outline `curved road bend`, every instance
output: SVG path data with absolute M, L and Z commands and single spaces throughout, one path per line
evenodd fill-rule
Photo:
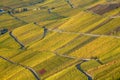
M 9 35 L 22 47 L 20 47 L 21 49 L 25 48 L 24 44 L 17 39 L 12 33 L 12 32 L 13 31 L 9 32 Z
M 44 39 L 47 34 L 48 30 L 49 29 L 44 26 L 42 27 L 36 22 L 34 22 L 35 25 L 39 27 L 43 28 L 44 32 L 42 36 L 41 40 Z
M 83 73 L 88 79 L 89 80 L 93 80 L 91 75 L 86 72 L 81 68 L 81 64 L 87 61 L 82 61 L 82 62 L 76 65 L 77 69 Z
M 74 57 L 62 54 L 58 54 L 57 52 L 54 52 L 54 54 L 59 56 L 72 59 L 81 60 L 82 62 L 76 65 L 77 69 L 83 73 L 88 79 L 89 80 L 93 80 L 91 75 L 86 72 L 81 68 L 81 64 L 88 61 L 92 60 L 96 60 L 98 63 L 103 64 L 99 59 L 91 59 L 79 58 Z
M 12 64 L 23 67 L 23 68 L 27 69 L 33 74 L 36 79 L 36 80 L 40 80 L 39 76 L 38 75 L 35 70 L 30 67 L 23 65 L 19 63 L 14 62 L 10 60 L 9 59 L 2 56 L 0 56 L 0 58 L 1 58 Z
M 85 61 L 83 62 L 87 61 L 94 60 L 100 64 L 102 65 L 103 63 L 97 58 L 86 59 L 84 58 L 78 58 L 76 57 L 63 54 L 60 54 L 55 51 L 53 51 L 55 52 L 51 51 L 57 56 L 68 58 L 73 59 L 80 61 Z
M 92 80 L 92 76 L 86 72 L 81 68 L 81 64 L 85 62 L 87 62 L 91 60 L 95 60 L 96 61 L 100 64 L 102 65 L 103 63 L 98 59 L 83 59 L 85 58 L 81 59 L 82 61 L 82 62 L 76 65 L 77 69 L 83 73 L 88 79 L 88 80 Z

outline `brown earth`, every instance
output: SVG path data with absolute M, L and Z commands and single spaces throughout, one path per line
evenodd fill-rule
M 120 7 L 120 3 L 112 3 L 108 4 L 99 4 L 90 8 L 86 9 L 100 15 L 104 15 L 103 14 L 115 9 L 119 8 Z

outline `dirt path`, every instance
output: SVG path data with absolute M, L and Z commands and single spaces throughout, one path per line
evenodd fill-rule
M 120 18 L 120 16 L 112 16 L 109 18 Z
M 100 64 L 102 65 L 103 63 L 97 58 L 89 58 L 91 59 L 87 58 L 89 59 L 83 58 L 79 58 L 72 56 L 71 56 L 64 54 L 59 54 L 58 52 L 54 51 L 53 53 L 58 56 L 67 58 L 74 59 L 80 61 L 84 61 L 84 62 L 92 60 L 94 60 Z M 51 52 L 52 52 L 52 51 L 51 50 Z
M 95 30 L 106 24 L 112 20 L 114 19 L 109 19 L 111 18 L 108 19 L 104 21 L 102 21 L 104 22 L 97 25 L 97 26 L 93 28 L 86 32 L 84 33 L 90 33 Z M 76 37 L 72 40 L 59 48 L 56 50 L 59 50 L 69 45 L 79 38 L 83 36 L 81 35 L 80 35 Z M 98 37 L 94 38 L 97 39 L 97 38 Z M 68 50 L 68 52 L 69 52 L 69 51 Z
M 49 29 L 47 30 L 60 33 L 73 34 L 80 34 L 84 36 L 99 37 L 108 37 L 120 39 L 120 36 L 116 36 L 106 35 L 96 34 L 88 33 L 78 32 L 74 32 L 64 31 L 57 29 L 53 30 Z
M 78 58 L 67 55 L 56 53 L 58 52 L 54 52 L 55 55 L 62 57 L 73 59 L 79 61 L 83 61 L 79 63 L 76 65 L 76 68 L 84 74 L 88 79 L 89 80 L 93 80 L 91 75 L 89 74 L 81 68 L 81 64 L 85 62 L 87 62 L 91 60 L 95 60 L 97 62 L 102 65 L 103 63 L 97 58 L 86 59 L 84 58 Z
M 24 49 L 25 48 L 24 44 L 17 39 L 12 33 L 12 32 L 13 31 L 9 32 L 9 35 L 22 47 L 19 48 Z
M 12 61 L 9 59 L 2 56 L 0 56 L 0 58 L 1 58 L 12 64 L 17 65 L 15 66 L 20 66 L 24 68 L 29 70 L 34 76 L 36 79 L 36 80 L 40 80 L 39 76 L 38 75 L 35 71 L 35 70 L 30 67 L 23 65 L 19 63 L 13 62 L 15 61 Z

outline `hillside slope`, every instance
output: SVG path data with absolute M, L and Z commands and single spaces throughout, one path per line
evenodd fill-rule
M 5 1 L 5 0 L 0 3 L 0 8 L 2 8 L 6 11 L 0 14 L 0 71 L 0 80 L 119 80 L 120 78 L 120 21 L 120 5 L 119 0 L 83 0 L 85 1 L 79 0 L 39 0 L 27 0 L 15 1 L 11 0 Z M 4 29 L 8 29 L 8 32 L 1 31 Z M 6 4 L 9 4 L 8 7 L 11 7 L 6 9 Z M 25 12 L 24 9 L 28 9 Z

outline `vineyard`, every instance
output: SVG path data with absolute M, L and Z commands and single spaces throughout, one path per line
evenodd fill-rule
M 120 80 L 120 1 L 118 0 L 60 0 L 5 0 L 1 0 L 0 5 L 0 10 L 5 10 L 2 12 L 0 12 L 0 69 L 0 80 Z

